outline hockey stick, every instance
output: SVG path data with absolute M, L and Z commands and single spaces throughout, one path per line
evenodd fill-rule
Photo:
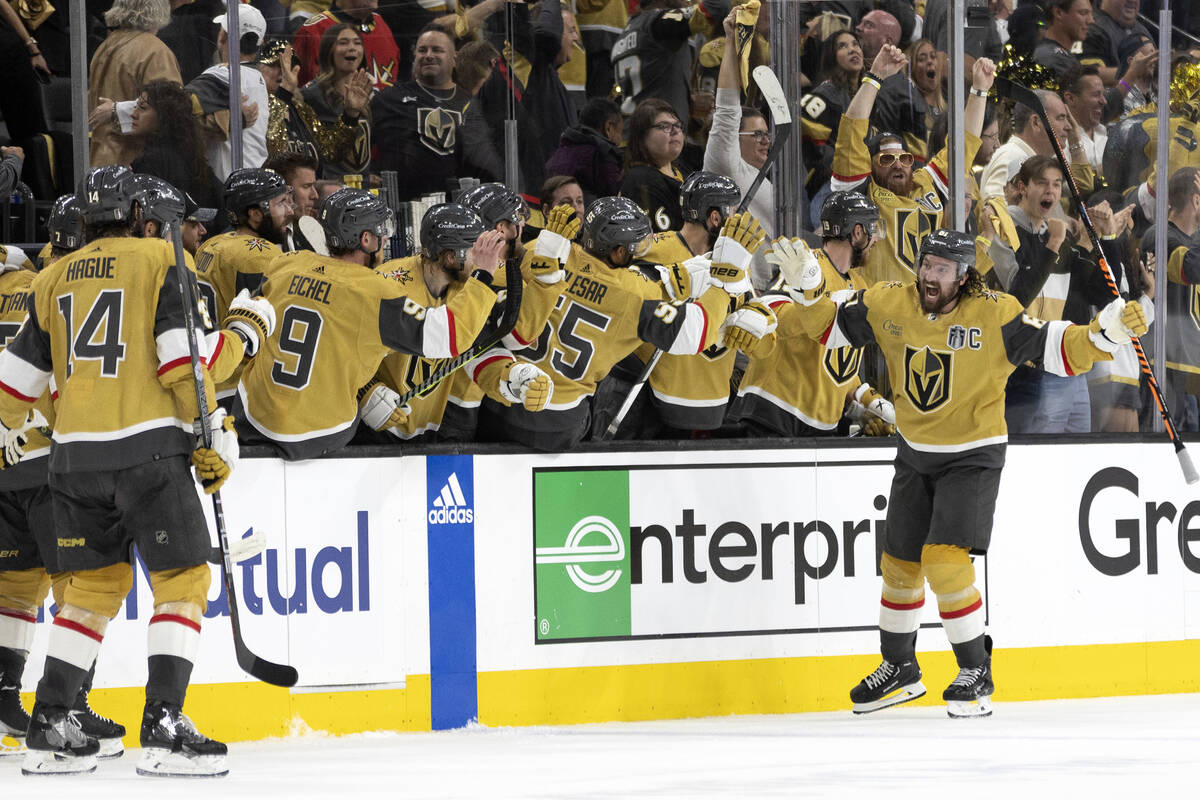
M 523 286 L 519 260 L 510 258 L 506 266 L 506 283 L 503 313 L 492 331 L 482 331 L 470 348 L 451 359 L 442 361 L 427 379 L 401 396 L 398 404 L 403 405 L 416 398 L 423 396 L 465 364 L 497 345 L 515 328 L 522 302 Z
M 1004 78 L 996 78 L 994 84 L 997 95 L 1030 108 L 1038 114 L 1047 133 L 1066 183 L 1079 210 L 1080 216 L 1097 257 L 1105 280 L 1114 297 L 1120 298 L 1120 292 L 1113 272 L 1104 255 L 1099 238 L 1092 224 L 1078 187 L 1040 99 L 1033 90 Z M 1189 455 L 1175 428 L 1164 397 L 1137 336 L 1131 338 L 1142 373 L 1146 378 L 1187 483 L 1194 484 L 1200 479 Z
M 237 663 L 246 672 L 255 678 L 269 684 L 284 687 L 294 686 L 298 679 L 297 670 L 292 666 L 272 663 L 256 655 L 247 648 L 242 636 L 236 590 L 233 580 L 233 562 L 220 493 L 216 490 L 211 496 L 218 538 L 223 557 L 223 580 L 229 608 L 232 635 Z M 184 322 L 199 416 L 202 442 L 206 448 L 212 448 L 213 434 L 209 427 L 209 409 L 203 381 L 203 364 L 196 339 L 195 298 L 189 277 L 179 230 L 173 226 L 167 225 L 166 237 L 173 245 L 176 264 L 177 282 L 183 309 Z
M 790 134 L 792 127 L 791 114 L 782 88 L 774 72 L 767 65 L 760 65 L 754 69 L 752 75 L 770 110 L 774 127 L 774 138 L 763 165 L 742 198 L 737 208 L 738 213 L 745 211 L 753 197 L 764 180 L 768 170 L 773 166 Z
M 785 95 L 778 79 L 769 66 L 761 65 L 753 70 L 752 75 L 770 109 L 775 131 L 771 146 L 763 165 L 736 208 L 736 213 L 743 213 L 764 180 L 767 173 L 777 159 L 791 132 L 792 119 Z M 637 381 L 631 388 L 617 413 L 600 437 L 601 442 L 612 439 L 635 402 L 663 354 L 663 350 L 656 350 L 645 366 Z

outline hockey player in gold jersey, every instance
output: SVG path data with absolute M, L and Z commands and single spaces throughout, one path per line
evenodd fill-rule
M 280 246 L 292 207 L 290 190 L 282 176 L 270 170 L 255 168 L 235 170 L 226 180 L 222 194 L 222 205 L 234 230 L 209 238 L 196 251 L 195 262 L 201 293 L 214 317 L 212 321 L 218 328 L 224 324 L 226 312 L 234 298 L 244 289 L 252 295 L 257 295 L 269 266 L 282 252 Z M 217 383 L 217 397 L 224 400 L 233 396 L 240 370 Z
M 188 463 L 189 454 L 207 491 L 216 491 L 236 461 L 237 442 L 223 410 L 198 422 L 195 378 L 212 391 L 205 367 L 193 374 L 187 340 L 201 331 L 186 331 L 179 280 L 193 280 L 190 271 L 181 277 L 167 242 L 133 237 L 142 216 L 128 169 L 106 166 L 88 174 L 77 193 L 90 244 L 39 272 L 29 289 L 28 319 L 0 358 L 0 415 L 7 443 L 47 387 L 51 388 L 55 417 L 48 468 L 57 539 L 58 569 L 71 573 L 49 635 L 48 651 L 26 740 L 29 751 L 22 770 L 28 774 L 94 771 L 99 744 L 72 720 L 69 711 L 101 646 L 108 622 L 116 616 L 132 584 L 131 547 L 135 544 L 148 569 L 155 607 L 148 628 L 148 676 L 140 736 L 143 754 L 137 770 L 144 774 L 224 775 L 225 745 L 202 736 L 181 712 L 197 649 L 210 578 L 208 530 Z M 196 423 L 213 430 L 212 449 L 197 444 Z
M 781 278 L 770 294 L 761 298 L 777 316 L 776 346 L 763 354 L 753 355 L 738 388 L 737 398 L 730 411 L 730 421 L 741 425 L 750 436 L 825 436 L 847 431 L 851 422 L 861 423 L 866 433 L 881 434 L 891 433 L 895 415 L 890 403 L 860 378 L 861 348 L 854 347 L 827 349 L 815 337 L 824 331 L 809 331 L 804 297 L 791 297 L 798 293 Z M 876 243 L 879 209 L 859 192 L 834 192 L 826 200 L 821 211 L 823 247 L 813 253 L 821 268 L 825 294 L 863 289 L 867 284 L 856 269 Z M 792 247 L 804 247 L 781 238 L 766 259 L 778 264 Z
M 81 213 L 74 193 L 58 197 L 53 205 L 47 221 L 49 240 L 38 255 L 37 264 L 40 269 L 67 255 L 83 245 L 84 237 L 84 228 Z
M 906 66 L 907 60 L 903 52 L 891 45 L 884 44 L 839 123 L 833 166 L 832 190 L 860 190 L 879 207 L 882 222 L 880 241 L 872 250 L 863 269 L 868 284 L 885 280 L 913 281 L 917 256 L 922 239 L 939 224 L 949 192 L 948 169 L 948 150 L 943 147 L 924 168 L 914 171 L 914 154 L 905 151 L 904 138 L 897 134 L 879 133 L 866 143 L 870 117 L 881 82 Z M 993 83 L 995 67 L 989 59 L 983 58 L 974 63 L 971 89 L 964 114 L 966 152 L 965 163 L 970 166 L 980 146 L 987 94 Z
M 924 239 L 919 256 L 917 281 L 881 283 L 836 300 L 821 294 L 824 277 L 819 261 L 803 251 L 779 264 L 785 279 L 813 304 L 807 307 L 826 347 L 861 346 L 873 341 L 880 347 L 893 379 L 898 448 L 888 507 L 885 544 L 880 566 L 883 578 L 880 614 L 881 665 L 849 693 L 856 713 L 866 713 L 924 695 L 915 649 L 926 580 L 936 595 L 943 626 L 961 671 L 943 694 L 951 717 L 988 715 L 991 711 L 991 641 L 984 631 L 984 615 L 970 554 L 987 552 L 1007 438 L 1003 411 L 1005 382 L 1015 366 L 1031 359 L 1055 374 L 1081 374 L 1147 329 L 1140 304 L 1114 299 L 1088 326 L 1029 318 L 1013 296 L 986 291 L 974 267 L 975 247 L 973 236 L 940 229 Z
M 649 219 L 630 199 L 611 197 L 595 200 L 587 210 L 578 246 L 567 242 L 566 289 L 536 344 L 518 354 L 548 373 L 554 382 L 553 398 L 544 411 L 533 414 L 515 405 L 506 407 L 485 398 L 480 415 L 480 439 L 514 441 L 543 450 L 563 450 L 581 441 L 588 432 L 592 397 L 598 383 L 616 363 L 646 342 L 670 353 L 697 353 L 714 343 L 728 309 L 729 295 L 713 286 L 707 290 L 709 267 L 693 272 L 679 264 L 671 272 L 671 289 L 627 268 L 647 251 L 653 239 Z
M 453 358 L 470 346 L 491 313 L 495 297 L 489 284 L 499 262 L 504 238 L 496 231 L 485 232 L 478 216 L 459 205 L 447 204 L 453 215 L 430 209 L 439 220 L 438 236 L 454 238 L 453 245 L 437 249 L 437 256 L 422 261 L 422 274 L 388 277 L 371 269 L 392 229 L 392 215 L 380 199 L 363 190 L 342 189 L 326 199 L 319 218 L 325 229 L 330 257 L 305 251 L 284 255 L 272 264 L 262 292 L 280 314 L 277 329 L 240 377 L 235 408 L 247 440 L 270 443 L 288 460 L 311 458 L 340 449 L 350 441 L 360 420 L 378 431 L 402 423 L 407 415 L 393 389 L 370 382 L 391 350 L 432 358 Z M 438 299 L 452 280 L 462 278 L 462 289 L 445 303 Z M 438 300 L 434 306 L 419 302 L 428 295 Z

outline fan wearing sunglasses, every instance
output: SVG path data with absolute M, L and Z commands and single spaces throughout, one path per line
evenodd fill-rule
M 916 260 L 921 242 L 937 225 L 950 191 L 947 147 L 943 147 L 925 167 L 914 170 L 915 159 L 899 133 L 880 133 L 868 140 L 869 120 L 882 81 L 904 69 L 908 62 L 903 52 L 891 45 L 884 45 L 876 56 L 839 124 L 831 185 L 834 191 L 861 191 L 879 207 L 882 233 L 879 245 L 871 249 L 864 267 L 864 276 L 869 281 L 914 281 Z M 976 61 L 972 71 L 972 85 L 964 116 L 966 163 L 971 164 L 980 146 L 987 94 L 993 83 L 995 66 L 991 60 L 984 58 Z

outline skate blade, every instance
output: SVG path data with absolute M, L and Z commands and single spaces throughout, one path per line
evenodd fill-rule
M 202 756 L 190 757 L 161 748 L 143 748 L 142 756 L 136 767 L 136 772 L 140 775 L 150 777 L 214 778 L 229 775 L 225 762 L 225 756 Z
M 899 688 L 891 694 L 872 702 L 854 704 L 852 710 L 854 714 L 864 714 L 869 713 L 917 699 L 925 695 L 927 689 L 918 681 Z
M 24 742 L 24 738 L 14 736 L 8 733 L 0 734 L 0 758 L 19 756 L 23 756 L 28 752 Z
M 973 701 L 948 701 L 947 708 L 948 717 L 955 719 L 990 716 L 992 712 L 990 697 L 985 696 Z
M 22 767 L 22 774 L 31 776 L 42 775 L 62 775 L 93 773 L 97 769 L 96 756 L 77 756 L 61 755 L 55 752 L 29 750 L 26 755 Z
M 123 739 L 117 738 L 112 738 L 110 739 L 99 739 L 98 741 L 100 748 L 97 757 L 102 760 L 108 760 L 120 758 L 124 753 Z

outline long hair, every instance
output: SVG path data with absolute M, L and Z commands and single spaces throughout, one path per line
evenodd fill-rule
M 347 30 L 353 31 L 359 38 L 360 47 L 362 47 L 362 55 L 356 68 L 364 68 L 366 56 L 365 44 L 358 26 L 347 23 L 338 23 L 326 29 L 321 36 L 318 48 L 318 73 L 315 80 L 327 98 L 331 98 L 336 96 L 333 85 L 333 80 L 335 73 L 333 66 L 333 50 L 340 33 Z
M 158 123 L 156 131 L 152 135 L 153 142 L 178 154 L 184 164 L 189 177 L 195 186 L 206 186 L 210 181 L 210 171 L 194 116 L 191 95 L 178 84 L 168 80 L 159 79 L 146 84 L 140 89 L 147 94 L 147 102 L 156 112 Z
M 108 29 L 135 29 L 153 33 L 170 23 L 170 7 L 169 0 L 116 0 L 104 16 L 105 23 Z
M 818 83 L 827 80 L 837 86 L 846 90 L 852 95 L 856 93 L 861 73 L 849 73 L 840 67 L 837 60 L 837 47 L 839 38 L 849 36 L 857 41 L 857 36 L 850 30 L 841 30 L 831 34 L 822 41 L 821 45 L 818 70 Z M 864 69 L 866 68 L 864 55 Z
M 912 42 L 907 49 L 906 54 L 909 66 L 909 73 L 910 79 L 915 73 L 916 63 L 919 52 L 924 45 L 928 45 L 932 48 L 936 59 L 936 47 L 929 39 L 921 38 Z M 940 81 L 939 81 L 936 87 L 938 94 L 939 105 L 930 105 L 931 110 L 937 112 L 942 112 L 946 110 L 946 99 L 945 92 Z
M 644 140 L 649 133 L 656 118 L 663 113 L 669 114 L 678 121 L 678 117 L 672 105 L 666 101 L 658 98 L 649 98 L 639 103 L 630 118 L 629 125 L 627 160 L 627 167 L 638 165 L 649 165 L 658 169 L 658 165 L 654 163 L 645 147 Z
M 967 268 L 966 276 L 966 280 L 959 290 L 961 296 L 966 297 L 970 297 L 980 295 L 987 289 L 983 278 L 974 266 Z

